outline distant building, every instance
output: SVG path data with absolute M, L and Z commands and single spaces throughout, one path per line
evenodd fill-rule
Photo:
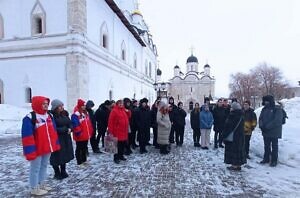
M 124 97 L 137 98 L 147 97 L 153 102 L 155 95 L 153 84 L 156 78 L 157 58 L 156 46 L 153 42 L 152 37 L 140 11 L 139 11 L 135 0 L 32 0 L 28 1 L 20 0 L 0 0 L 0 103 L 4 103 L 19 106 L 29 106 L 33 95 L 45 95 L 52 99 L 57 98 L 63 101 L 70 111 L 78 98 L 94 100 L 96 104 L 108 99 L 119 99 Z
M 185 110 L 191 110 L 196 102 L 200 103 L 200 105 L 204 103 L 204 97 L 208 97 L 212 99 L 215 95 L 215 78 L 211 75 L 210 71 L 211 67 L 207 64 L 203 66 L 203 70 L 199 72 L 199 65 L 197 57 L 192 54 L 186 61 L 186 73 L 183 73 L 177 64 L 174 68 L 174 77 L 169 80 L 168 92 L 168 96 L 172 96 L 176 102 L 180 102 L 179 101 L 183 102 Z

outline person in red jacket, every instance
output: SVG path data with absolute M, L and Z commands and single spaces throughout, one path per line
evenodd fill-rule
M 108 132 L 118 139 L 118 146 L 117 144 L 118 149 L 118 153 L 114 155 L 114 162 L 116 163 L 120 163 L 120 160 L 124 160 L 125 162 L 126 158 L 124 156 L 124 149 L 126 145 L 128 137 L 128 132 L 130 112 L 128 111 L 126 112 L 124 107 L 123 100 L 118 100 L 116 103 L 109 116 L 108 127 Z
M 44 184 L 47 174 L 47 167 L 51 153 L 59 150 L 60 146 L 57 133 L 55 128 L 55 124 L 51 116 L 48 112 L 48 108 L 50 99 L 42 96 L 34 96 L 32 99 L 32 107 L 33 111 L 29 114 L 24 117 L 22 123 L 22 139 L 23 151 L 26 158 L 30 163 L 30 175 L 29 180 L 31 188 L 31 195 L 43 195 L 52 189 Z
M 91 137 L 93 135 L 93 131 L 92 124 L 89 117 L 87 112 L 86 111 L 85 101 L 81 100 L 83 99 L 78 99 L 76 107 L 74 108 L 74 112 L 71 117 L 72 124 L 73 130 L 73 138 L 76 142 L 76 149 L 75 154 L 77 162 L 78 165 L 85 164 L 87 160 L 87 149 L 88 141 Z

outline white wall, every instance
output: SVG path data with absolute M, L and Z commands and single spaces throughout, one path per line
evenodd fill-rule
M 66 78 L 65 67 L 66 61 L 65 57 L 61 56 L 56 57 L 30 58 L 22 59 L 0 60 L 0 78 L 4 83 L 4 102 L 12 105 L 21 106 L 26 106 L 25 99 L 25 87 L 32 87 L 32 95 L 41 95 L 49 97 L 52 99 L 58 98 L 66 103 L 67 99 Z
M 0 12 L 2 15 L 4 22 L 5 39 L 11 39 L 15 37 L 31 37 L 31 13 L 34 6 L 37 0 L 0 0 Z M 39 0 L 46 13 L 46 34 L 52 34 L 63 33 L 67 32 L 67 0 Z

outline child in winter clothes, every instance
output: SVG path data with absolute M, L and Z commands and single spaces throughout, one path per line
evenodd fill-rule
M 73 138 L 76 142 L 76 148 L 75 155 L 77 160 L 77 164 L 80 165 L 86 162 L 87 160 L 87 149 L 88 141 L 91 137 L 93 134 L 93 127 L 87 112 L 86 111 L 85 101 L 78 99 L 77 104 L 78 105 L 74 108 L 74 112 L 71 117 L 71 118 L 73 129 Z
M 206 104 L 202 106 L 202 110 L 200 113 L 200 121 L 201 139 L 201 145 L 202 149 L 208 149 L 208 148 L 210 141 L 210 134 L 212 126 L 214 121 L 213 116 L 209 109 L 209 106 Z
M 31 194 L 40 196 L 41 195 L 45 195 L 51 188 L 46 186 L 44 182 L 46 180 L 47 172 L 47 166 L 49 162 L 50 154 L 60 149 L 60 145 L 59 143 L 54 121 L 48 112 L 48 108 L 50 99 L 42 96 L 34 96 L 32 99 L 32 106 L 33 112 L 24 117 L 22 123 L 22 142 L 24 154 L 27 160 L 30 161 L 30 176 L 29 180 L 31 188 Z

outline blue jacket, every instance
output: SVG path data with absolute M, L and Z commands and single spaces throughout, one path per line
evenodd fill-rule
M 200 129 L 211 129 L 214 121 L 212 113 L 209 111 L 202 110 L 200 113 Z

